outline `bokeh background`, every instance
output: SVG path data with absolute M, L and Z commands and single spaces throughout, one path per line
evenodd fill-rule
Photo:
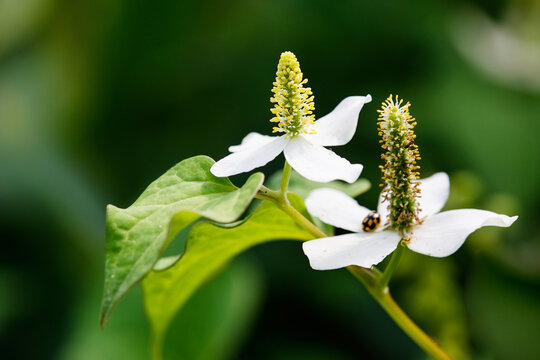
M 137 287 L 121 302 L 104 332 L 97 325 L 102 286 L 105 204 L 128 207 L 151 181 L 182 159 L 201 153 L 219 159 L 250 130 L 270 134 L 270 91 L 280 53 L 289 49 L 296 54 L 315 94 L 316 116 L 327 114 L 344 96 L 372 94 L 374 101 L 363 108 L 356 137 L 348 144 L 334 151 L 365 166 L 363 176 L 372 181 L 373 189 L 358 200 L 374 208 L 378 192 L 379 147 L 376 129 L 376 108 L 391 92 L 413 102 L 411 111 L 418 120 L 417 131 L 423 177 L 442 170 L 451 174 L 452 192 L 447 208 L 472 207 L 521 216 L 510 229 L 485 228 L 472 235 L 456 255 L 442 260 L 407 253 L 391 284 L 396 299 L 416 321 L 458 359 L 540 359 L 540 306 L 540 4 L 535 0 L 419 1 L 254 1 L 0 0 L 0 223 L 2 246 L 0 253 L 0 358 L 10 359 L 147 359 L 148 332 Z M 255 248 L 233 262 L 231 267 L 197 293 L 175 320 L 166 343 L 165 359 L 425 359 L 425 355 L 400 330 L 346 271 L 317 272 L 310 269 L 298 243 L 276 242 Z M 280 168 L 283 162 L 277 159 L 264 169 L 268 175 Z

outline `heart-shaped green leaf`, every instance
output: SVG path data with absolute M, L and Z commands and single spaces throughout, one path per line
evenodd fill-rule
M 280 210 L 273 203 L 264 202 L 244 221 L 234 227 L 222 227 L 206 222 L 201 222 L 193 226 L 186 241 L 186 249 L 180 260 L 171 267 L 160 271 L 151 271 L 144 279 L 142 284 L 146 313 L 152 328 L 153 336 L 153 348 L 154 354 L 159 354 L 165 332 L 171 320 L 194 292 L 204 283 L 224 267 L 230 260 L 243 251 L 255 245 L 271 241 L 287 239 L 296 240 L 308 240 L 314 238 L 311 234 L 297 225 L 290 217 Z M 292 194 L 288 194 L 293 205 L 301 211 L 305 209 L 301 198 Z
M 251 202 L 264 180 L 263 173 L 252 174 L 241 188 L 237 188 L 226 178 L 218 178 L 211 174 L 210 169 L 214 162 L 211 158 L 204 156 L 197 156 L 182 161 L 152 183 L 132 205 L 126 209 L 120 209 L 111 205 L 107 206 L 105 257 L 105 284 L 100 317 L 100 323 L 102 327 L 118 303 L 128 290 L 147 274 L 158 259 L 164 248 L 181 230 L 201 216 L 217 222 L 227 223 L 237 220 Z

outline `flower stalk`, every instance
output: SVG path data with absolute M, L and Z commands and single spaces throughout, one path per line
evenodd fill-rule
M 384 291 L 387 287 L 390 280 L 398 264 L 405 246 L 399 245 L 394 252 L 391 258 L 380 279 L 378 286 L 380 290 Z
M 288 202 L 287 195 L 288 186 L 291 174 L 292 169 L 288 162 L 285 159 L 284 169 L 283 167 L 282 177 L 280 185 L 280 195 L 283 200 Z
M 355 269 L 351 272 L 361 281 L 362 281 L 370 293 L 379 304 L 394 321 L 416 344 L 432 357 L 437 360 L 452 360 L 452 357 L 445 352 L 436 342 L 414 323 L 410 317 L 401 309 L 391 296 L 387 287 L 381 288 L 380 286 L 374 287 L 366 284 L 361 276 L 358 276 L 358 270 Z

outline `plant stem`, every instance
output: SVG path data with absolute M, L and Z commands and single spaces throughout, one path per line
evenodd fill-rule
M 400 243 L 396 249 L 393 253 L 391 258 L 381 277 L 378 285 L 380 290 L 383 291 L 387 286 L 390 280 L 393 273 L 396 268 L 399 261 L 404 248 Z
M 288 184 L 290 179 L 292 168 L 286 160 L 285 161 L 280 187 L 280 191 L 274 191 L 264 186 L 263 185 L 256 196 L 256 197 L 264 200 L 268 200 L 274 202 L 278 207 L 292 218 L 298 224 L 311 233 L 316 238 L 326 237 L 327 235 L 316 226 L 291 205 L 287 197 Z
M 288 202 L 287 195 L 288 184 L 290 179 L 292 169 L 289 163 L 285 160 L 282 176 L 280 187 L 280 191 L 281 199 L 285 201 L 283 202 Z
M 274 202 L 277 206 L 294 220 L 299 225 L 312 234 L 314 238 L 318 238 L 327 237 L 327 235 L 316 226 L 292 206 L 288 200 L 282 200 L 281 195 L 277 194 L 273 192 L 260 193 L 255 196 L 258 198 Z
M 278 204 L 279 207 L 292 218 L 301 226 L 306 230 L 312 234 L 316 238 L 328 237 L 327 235 L 305 217 L 290 204 L 287 199 L 287 203 L 283 204 Z
M 372 296 L 376 299 L 381 306 L 396 323 L 400 326 L 402 330 L 428 354 L 435 359 L 440 360 L 452 360 L 452 358 L 430 337 L 419 328 L 397 304 L 390 295 L 387 287 L 383 290 L 375 293 L 371 292 Z
M 404 332 L 420 347 L 428 354 L 436 360 L 453 360 L 438 344 L 438 343 L 421 330 L 408 316 L 391 297 L 388 287 L 381 287 L 380 284 L 383 275 L 378 275 L 374 272 L 368 275 L 366 273 L 367 269 L 356 266 L 349 266 L 348 269 L 354 276 L 364 284 L 371 295 Z
M 267 196 L 273 198 L 279 198 L 280 193 L 281 192 L 272 190 L 263 185 L 262 185 L 259 190 L 259 195 Z
M 403 246 L 398 246 L 385 270 L 382 274 L 375 268 L 369 269 L 357 266 L 348 266 L 347 268 L 358 280 L 362 282 L 369 292 L 380 305 L 404 332 L 428 354 L 437 360 L 453 360 L 436 342 L 419 328 L 397 304 L 391 296 L 387 286 L 392 274 L 396 267 L 403 250 Z M 277 206 L 291 217 L 301 226 L 308 231 L 316 238 L 326 237 L 327 235 L 312 223 L 297 210 L 292 206 L 286 197 L 286 192 L 288 181 L 290 174 L 290 166 L 286 163 L 282 180 L 280 193 L 266 188 L 261 189 L 257 196 L 257 198 L 274 202 Z M 287 166 L 289 166 L 289 173 L 284 181 Z
M 151 332 L 150 351 L 150 356 L 152 360 L 162 360 L 163 346 L 164 343 L 163 332 L 155 330 Z

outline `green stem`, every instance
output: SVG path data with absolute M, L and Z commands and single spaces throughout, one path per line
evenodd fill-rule
M 292 218 L 297 223 L 312 234 L 316 238 L 326 237 L 327 235 L 305 217 L 291 205 L 287 197 L 288 184 L 291 176 L 292 168 L 286 160 L 285 161 L 280 187 L 280 191 L 274 191 L 264 186 L 261 187 L 256 197 L 265 200 L 273 201 L 278 207 Z
M 313 235 L 316 239 L 317 238 L 327 237 L 327 235 L 305 217 L 297 210 L 292 206 L 288 200 L 283 200 L 280 194 L 276 194 L 275 192 L 269 193 L 270 192 L 261 193 L 261 192 L 256 195 L 257 198 L 274 202 L 277 206 L 294 220 L 298 224 Z
M 320 238 L 327 237 L 327 235 L 305 217 L 290 204 L 287 199 L 287 203 L 278 204 L 279 207 L 292 218 L 301 226 L 306 230 L 312 234 L 316 238 Z
M 428 354 L 437 360 L 453 360 L 436 342 L 419 328 L 395 302 L 390 295 L 387 285 L 403 251 L 403 247 L 400 244 L 394 253 L 384 273 L 381 274 L 376 268 L 369 269 L 357 266 L 348 266 L 347 268 L 358 280 L 362 282 L 369 292 L 374 298 L 403 331 Z M 308 231 L 316 238 L 328 237 L 328 236 L 306 218 L 291 205 L 286 197 L 283 197 L 283 189 L 285 189 L 285 196 L 288 182 L 288 178 L 284 182 L 286 167 L 289 165 L 286 163 L 282 180 L 282 185 L 280 193 L 266 188 L 260 190 L 256 197 L 265 200 L 272 201 L 282 210 L 297 222 L 301 226 Z
M 404 248 L 400 243 L 396 249 L 393 253 L 389 263 L 388 264 L 383 273 L 378 285 L 380 290 L 384 290 L 387 286 L 390 280 L 393 273 L 396 268 L 399 261 Z
M 270 198 L 279 198 L 281 192 L 272 190 L 263 185 L 262 185 L 259 190 L 259 195 L 266 196 L 267 196 Z
M 390 294 L 389 289 L 385 286 L 381 288 L 380 284 L 384 276 L 373 271 L 368 275 L 369 270 L 358 266 L 349 266 L 348 269 L 354 276 L 364 284 L 369 292 L 380 305 L 395 322 L 412 340 L 428 354 L 436 360 L 452 360 L 452 358 L 439 346 L 437 342 L 430 337 L 417 326 L 399 306 L 393 299 Z
M 280 187 L 280 191 L 281 199 L 285 201 L 286 202 L 288 202 L 287 195 L 288 186 L 291 174 L 292 169 L 289 163 L 285 160 L 282 176 Z
M 156 330 L 152 331 L 151 332 L 150 351 L 150 355 L 152 360 L 162 360 L 162 356 L 164 340 L 163 333 L 162 331 L 154 331 Z
M 372 292 L 372 296 L 376 299 L 381 306 L 396 323 L 400 326 L 402 330 L 428 354 L 436 360 L 452 360 L 452 358 L 430 337 L 420 329 L 396 303 L 391 296 L 387 287 L 383 291 L 376 293 Z

